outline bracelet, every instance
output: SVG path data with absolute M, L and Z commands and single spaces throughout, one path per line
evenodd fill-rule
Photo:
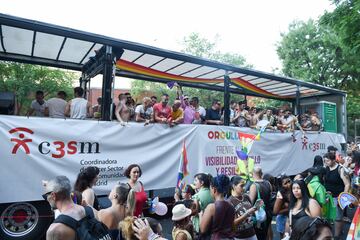
M 148 240 L 154 240 L 160 237 L 161 236 L 152 232 L 150 236 L 148 236 Z

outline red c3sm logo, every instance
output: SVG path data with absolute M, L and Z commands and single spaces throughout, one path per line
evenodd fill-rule
M 30 150 L 27 144 L 27 143 L 32 142 L 32 139 L 26 139 L 24 133 L 32 134 L 35 133 L 31 130 L 27 128 L 21 127 L 17 127 L 19 128 L 14 128 L 10 130 L 9 131 L 10 134 L 19 133 L 18 138 L 11 138 L 10 141 L 16 143 L 12 150 L 12 154 L 16 154 L 18 150 L 20 147 L 24 150 L 26 154 L 30 154 Z
M 99 142 L 90 142 L 86 141 L 84 142 L 80 142 L 72 140 L 67 141 L 52 141 L 54 142 L 43 141 L 38 144 L 37 147 L 38 152 L 43 155 L 50 155 L 54 158 L 62 158 L 68 155 L 72 155 L 77 153 L 82 154 L 100 154 L 100 146 Z M 34 134 L 33 130 L 23 127 L 19 127 L 9 130 L 9 134 L 14 134 L 18 133 L 18 138 L 14 137 L 9 139 L 15 144 L 12 150 L 12 154 L 16 154 L 21 147 L 26 154 L 30 154 L 30 148 L 27 144 L 34 141 L 30 138 L 26 138 L 24 133 L 29 134 Z

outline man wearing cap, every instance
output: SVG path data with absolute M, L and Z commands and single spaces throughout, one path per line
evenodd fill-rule
M 82 206 L 74 204 L 71 198 L 71 189 L 70 180 L 65 176 L 58 176 L 53 179 L 46 182 L 45 189 L 46 193 L 42 195 L 45 200 L 49 203 L 52 210 L 58 209 L 62 214 L 67 215 L 73 218 L 77 221 L 85 217 L 85 210 Z M 59 239 L 74 240 L 76 239 L 76 235 L 75 231 L 71 228 L 61 223 L 52 223 L 47 231 L 46 235 L 46 239 Z
M 177 239 L 184 239 L 189 240 L 194 239 L 193 230 L 192 226 L 190 223 L 190 216 L 192 212 L 189 208 L 186 208 L 184 204 L 178 204 L 173 207 L 172 212 L 172 219 L 174 222 L 174 227 L 172 231 L 172 239 L 176 240 Z

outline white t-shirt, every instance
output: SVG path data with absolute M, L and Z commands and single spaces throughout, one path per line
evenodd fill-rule
M 153 114 L 153 109 L 152 107 L 148 107 L 145 112 L 144 107 L 141 103 L 141 105 L 138 105 L 135 110 L 135 114 L 139 113 L 141 118 L 149 120 L 150 119 L 152 114 Z
M 195 119 L 194 119 L 192 124 L 200 124 L 202 123 L 202 119 L 204 119 L 206 115 L 206 111 L 205 108 L 201 107 L 203 106 L 198 106 L 197 110 L 196 108 L 195 111 Z
M 56 98 L 52 98 L 47 101 L 48 106 L 49 110 L 49 117 L 56 118 L 64 118 L 65 116 L 65 109 L 67 102 L 64 100 L 60 98 L 54 97 Z
M 293 116 L 289 115 L 291 116 L 288 116 L 287 118 L 283 117 L 285 116 L 281 117 L 281 120 L 282 124 L 287 125 L 294 120 Z
M 44 101 L 44 102 L 41 106 L 38 101 L 34 100 L 33 100 L 31 104 L 31 108 L 35 110 L 35 115 L 39 117 L 44 117 L 45 115 L 44 116 L 45 108 L 47 108 L 48 107 L 47 102 L 48 101 Z
M 70 118 L 77 119 L 85 119 L 87 116 L 87 106 L 88 102 L 86 99 L 82 98 L 75 98 L 71 100 L 70 113 Z

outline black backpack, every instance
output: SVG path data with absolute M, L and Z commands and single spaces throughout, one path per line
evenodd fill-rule
M 97 220 L 94 216 L 93 210 L 87 206 L 83 208 L 85 208 L 86 216 L 82 219 L 78 221 L 71 217 L 66 215 L 61 215 L 57 217 L 54 221 L 54 223 L 61 223 L 73 229 L 76 233 L 76 240 L 111 240 L 107 226 L 101 222 Z

